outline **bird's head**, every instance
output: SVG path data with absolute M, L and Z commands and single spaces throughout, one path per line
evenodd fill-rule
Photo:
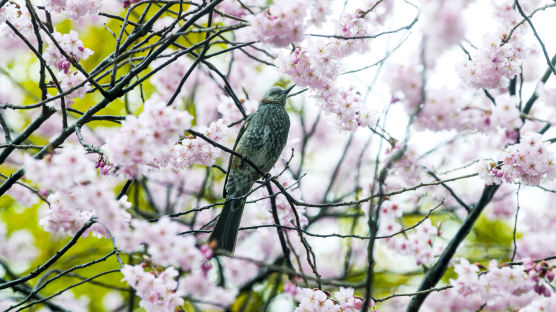
M 283 89 L 279 87 L 274 87 L 269 90 L 260 101 L 260 105 L 265 105 L 269 104 L 272 105 L 285 106 L 286 101 L 288 93 L 296 86 L 294 85 L 293 85 L 286 89 Z

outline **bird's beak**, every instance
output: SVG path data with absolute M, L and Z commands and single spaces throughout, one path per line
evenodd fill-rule
M 283 93 L 286 94 L 287 94 L 296 86 L 295 84 L 289 87 L 290 88 L 285 89 Z

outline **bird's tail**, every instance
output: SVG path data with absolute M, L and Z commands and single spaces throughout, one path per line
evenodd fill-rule
M 229 252 L 233 252 L 235 245 L 242 215 L 246 199 L 244 198 L 237 199 L 227 199 L 221 213 L 211 234 L 209 240 L 209 242 L 215 241 L 217 245 L 217 249 L 222 249 Z

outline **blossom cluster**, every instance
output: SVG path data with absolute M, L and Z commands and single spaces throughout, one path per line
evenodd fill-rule
M 49 11 L 57 13 L 65 13 L 67 17 L 73 21 L 77 21 L 82 18 L 86 16 L 94 14 L 100 10 L 103 1 L 89 0 L 46 0 L 44 2 L 45 8 Z
M 482 295 L 487 299 L 502 295 L 505 293 L 522 294 L 532 289 L 532 285 L 529 281 L 526 274 L 521 269 L 508 266 L 499 267 L 496 260 L 491 261 L 488 272 L 484 274 L 477 274 L 480 270 L 479 266 L 475 264 L 471 264 L 465 259 L 460 259 L 460 262 L 453 267 L 458 276 L 456 280 L 450 280 L 450 282 L 461 295 L 465 296 L 483 291 Z M 483 287 L 488 285 L 488 288 Z
M 526 46 L 524 36 L 529 28 L 523 26 L 521 14 L 519 12 L 513 1 L 507 0 L 492 2 L 495 8 L 495 17 L 502 27 L 493 33 L 486 35 L 483 39 L 483 45 L 476 50 L 470 53 L 467 60 L 460 63 L 457 68 L 461 79 L 471 87 L 478 88 L 492 89 L 504 86 L 509 80 L 522 72 L 522 66 L 531 56 L 535 55 L 535 50 Z M 539 3 L 538 0 L 524 2 L 520 5 L 526 14 L 530 14 Z
M 128 227 L 128 223 L 131 217 L 125 210 L 130 206 L 125 196 L 118 200 L 114 198 L 111 184 L 97 176 L 94 167 L 94 163 L 87 158 L 83 150 L 72 147 L 66 147 L 61 152 L 48 156 L 42 160 L 36 160 L 29 156 L 25 158 L 26 177 L 37 183 L 44 188 L 40 191 L 48 195 L 47 199 L 50 203 L 47 213 L 41 219 L 39 223 L 49 232 L 57 233 L 64 232 L 72 235 L 92 217 L 97 217 L 101 224 L 95 224 L 89 229 L 96 235 L 108 235 L 107 231 L 102 225 L 114 232 L 125 232 Z
M 62 34 L 58 32 L 54 32 L 52 35 L 55 41 L 60 47 L 73 61 L 78 62 L 86 59 L 93 54 L 93 51 L 84 47 L 83 42 L 80 40 L 76 31 L 72 30 L 67 34 Z M 60 50 L 49 37 L 48 40 L 49 46 L 44 50 L 43 56 L 48 65 L 53 66 L 65 73 L 69 71 L 71 64 L 70 60 L 63 56 Z
M 344 14 L 336 30 L 335 35 L 346 38 L 334 41 L 335 48 L 341 51 L 340 55 L 344 54 L 346 56 L 355 53 L 363 53 L 368 47 L 369 43 L 369 39 L 365 38 L 365 37 L 370 35 L 366 20 L 361 15 L 361 10 L 357 10 L 356 12 Z
M 184 301 L 176 279 L 180 273 L 176 269 L 169 267 L 163 271 L 161 270 L 146 271 L 142 265 L 124 265 L 121 271 L 124 276 L 124 280 L 135 289 L 137 295 L 141 299 L 139 305 L 147 311 L 175 312 L 177 306 L 183 305 Z
M 377 112 L 366 107 L 362 102 L 359 95 L 352 89 L 342 89 L 336 85 L 335 81 L 339 74 L 340 64 L 341 59 L 357 52 L 363 52 L 368 45 L 368 39 L 358 37 L 369 35 L 368 26 L 358 11 L 352 14 L 345 14 L 338 26 L 336 32 L 338 36 L 354 38 L 349 40 L 339 39 L 334 39 L 326 41 L 320 41 L 306 48 L 298 47 L 289 54 L 281 54 L 277 60 L 277 64 L 282 71 L 287 74 L 294 83 L 301 87 L 309 87 L 315 91 L 315 96 L 324 110 L 337 116 L 339 127 L 344 130 L 352 131 L 360 127 L 367 127 L 373 125 L 376 121 Z
M 484 161 L 478 164 L 477 168 L 479 172 L 479 176 L 485 181 L 485 185 L 500 184 L 504 182 L 510 183 L 515 179 L 527 184 L 536 185 L 540 183 L 541 179 L 545 177 L 551 180 L 556 176 L 556 170 L 554 154 L 550 151 L 548 142 L 542 141 L 542 135 L 534 132 L 527 132 L 521 138 L 520 143 L 508 146 L 504 151 L 502 155 L 503 159 L 500 163 Z
M 26 6 L 24 1 L 9 1 L 3 5 L 0 9 L 0 26 L 5 26 L 4 23 L 9 21 L 17 31 L 18 30 L 23 36 L 27 37 L 31 37 L 33 34 L 33 27 L 31 21 L 31 15 L 29 11 Z M 16 35 L 12 32 L 10 32 L 11 37 Z
M 134 266 L 128 265 L 124 265 L 121 271 L 124 276 L 124 280 L 132 287 L 136 290 L 137 294 L 140 298 L 140 306 L 148 312 L 173 311 L 178 307 L 184 304 L 183 297 L 198 298 L 205 302 L 209 303 L 208 306 L 214 308 L 215 305 L 219 307 L 226 306 L 232 304 L 235 299 L 236 291 L 217 286 L 215 282 L 209 279 L 205 273 L 201 270 L 195 270 L 186 276 L 178 279 L 179 273 L 175 268 L 169 267 L 163 270 L 152 262 L 148 261 Z M 144 269 L 148 267 L 152 269 L 148 271 Z
M 427 89 L 425 100 L 415 124 L 417 128 L 435 131 L 448 130 L 478 130 L 484 132 L 494 133 L 498 132 L 509 139 L 515 139 L 516 131 L 523 123 L 518 106 L 519 100 L 518 96 L 505 94 L 497 95 L 494 99 L 495 104 L 483 94 L 448 91 L 444 89 Z M 415 65 L 396 65 L 391 67 L 387 77 L 393 94 L 392 102 L 402 102 L 406 110 L 411 115 L 422 101 L 422 80 L 420 71 Z
M 207 303 L 201 306 L 206 306 L 211 310 L 220 310 L 224 307 L 231 305 L 236 300 L 237 290 L 218 286 L 215 280 L 208 278 L 205 270 L 195 270 L 180 280 L 180 287 L 184 294 L 190 297 L 198 299 Z M 245 261 L 241 263 L 245 265 Z
M 423 82 L 421 70 L 416 64 L 410 64 L 401 64 L 391 65 L 386 75 L 386 79 L 393 95 L 392 96 L 392 102 L 402 101 L 405 106 L 407 111 L 413 113 L 421 102 L 423 97 L 422 94 Z
M 356 312 L 361 311 L 363 304 L 363 299 L 354 295 L 354 288 L 346 288 L 340 287 L 339 291 L 335 292 L 333 298 L 327 293 L 319 289 L 299 288 L 290 290 L 290 294 L 294 295 L 299 304 L 294 311 L 297 312 L 319 312 L 323 311 L 334 312 Z M 371 299 L 369 306 L 369 311 L 374 311 L 374 301 Z
M 113 172 L 130 178 L 154 168 L 158 168 L 162 164 L 167 161 L 168 155 L 172 147 L 178 140 L 179 135 L 189 128 L 191 124 L 192 117 L 187 111 L 179 111 L 171 107 L 167 107 L 165 103 L 154 98 L 151 98 L 145 103 L 143 112 L 138 116 L 128 116 L 122 123 L 120 130 L 116 135 L 112 136 L 102 148 L 106 153 L 111 166 L 113 166 Z
M 279 47 L 284 47 L 291 43 L 300 42 L 303 38 L 305 28 L 304 23 L 308 7 L 305 1 L 279 1 L 254 17 L 253 26 L 257 39 L 263 42 L 272 44 Z
M 518 11 L 513 0 L 501 0 L 493 2 L 495 16 L 502 25 L 508 29 L 515 26 L 519 26 L 516 30 L 519 32 L 524 32 L 526 27 L 524 27 L 517 25 L 522 18 L 521 14 Z M 520 5 L 525 14 L 530 15 L 532 12 L 541 2 L 540 0 L 531 0 L 529 1 L 525 1 L 522 3 Z
M 516 95 L 511 95 L 503 94 L 496 97 L 495 98 L 496 105 L 492 113 L 492 117 L 491 121 L 493 125 L 503 128 L 507 130 L 514 130 L 520 127 L 524 123 L 521 119 L 521 115 L 518 107 L 519 99 Z
M 47 38 L 48 46 L 43 53 L 43 57 L 48 65 L 52 66 L 60 70 L 58 77 L 62 91 L 66 92 L 76 87 L 72 92 L 64 96 L 65 105 L 68 109 L 73 103 L 75 98 L 80 98 L 84 96 L 88 88 L 88 83 L 82 83 L 87 79 L 80 71 L 70 71 L 71 65 L 71 61 L 63 55 L 59 48 L 54 43 L 50 38 Z M 83 42 L 79 40 L 77 31 L 72 30 L 67 34 L 62 34 L 56 31 L 52 35 L 54 40 L 69 58 L 73 61 L 78 63 L 82 60 L 87 59 L 94 51 L 84 47 Z
M 64 92 L 74 88 L 76 89 L 64 96 L 65 107 L 68 108 L 74 103 L 74 98 L 82 98 L 86 94 L 89 84 L 87 83 L 83 84 L 87 78 L 80 72 L 75 70 L 75 72 L 59 73 L 60 83 L 60 87 Z
M 517 134 L 516 129 L 520 128 L 523 123 L 518 106 L 519 99 L 514 95 L 502 94 L 495 97 L 495 106 L 490 100 L 483 98 L 468 100 L 464 98 L 458 97 L 456 93 L 452 93 L 439 90 L 435 90 L 428 93 L 431 93 L 418 117 L 418 125 L 435 131 L 455 129 L 460 131 L 463 130 L 479 130 L 485 132 L 497 134 L 499 131 L 501 136 L 511 140 L 515 140 Z
M 427 63 L 434 59 L 447 48 L 456 44 L 463 39 L 465 32 L 465 26 L 462 11 L 470 2 L 463 0 L 448 1 L 450 2 L 436 0 L 423 2 L 423 13 L 426 25 L 423 29 L 427 36 L 427 52 L 433 55 L 427 55 Z
M 182 168 L 189 167 L 196 163 L 206 166 L 212 166 L 217 158 L 221 153 L 221 149 L 214 146 L 205 140 L 201 138 L 193 136 L 186 136 L 180 143 L 175 145 L 172 150 L 174 161 L 173 165 L 177 168 Z M 210 139 L 217 142 L 221 141 L 229 128 L 224 123 L 223 118 L 209 124 L 209 127 L 201 127 L 196 130 Z
M 464 102 L 457 98 L 455 94 L 452 94 L 443 90 L 432 90 L 427 93 L 426 100 L 418 116 L 416 125 L 417 127 L 429 129 L 435 131 L 446 130 L 453 129 L 460 125 L 461 113 L 463 109 Z
M 515 77 L 521 71 L 520 67 L 526 50 L 516 40 L 506 41 L 505 34 L 492 34 L 484 38 L 483 47 L 471 54 L 471 59 L 463 62 L 458 65 L 458 71 L 462 80 L 474 88 L 480 88 L 491 89 L 501 87 L 509 80 Z
M 461 259 L 459 263 L 455 265 L 455 271 L 458 275 L 457 279 L 450 280 L 450 284 L 454 287 L 458 294 L 464 297 L 473 297 L 472 301 L 487 302 L 486 310 L 490 311 L 505 310 L 519 308 L 523 306 L 530 307 L 530 302 L 537 301 L 536 294 L 546 297 L 550 297 L 552 293 L 546 285 L 544 281 L 549 282 L 553 281 L 554 275 L 553 270 L 544 263 L 535 263 L 529 259 L 524 259 L 524 266 L 499 266 L 496 260 L 492 260 L 488 267 L 488 271 L 479 273 L 480 267 L 475 264 L 470 264 L 466 259 Z M 507 297 L 518 298 L 522 297 L 524 300 L 514 300 L 508 301 Z
M 30 207 L 39 202 L 39 198 L 27 188 L 19 184 L 15 184 L 10 187 L 10 189 L 5 193 L 7 194 L 13 198 L 20 204 L 25 207 Z
M 310 14 L 310 22 L 316 26 L 320 26 L 325 20 L 326 16 L 330 14 L 332 10 L 332 9 L 329 2 L 325 0 L 314 0 L 310 2 L 312 2 L 312 6 L 309 10 Z
M 549 266 L 545 261 L 541 261 L 536 264 L 532 259 L 528 258 L 523 260 L 524 269 L 528 276 L 535 284 L 532 289 L 537 293 L 546 297 L 550 297 L 552 293 L 544 281 L 551 283 L 554 281 L 555 273 L 553 267 Z
M 438 242 L 434 242 L 434 238 L 440 235 L 440 230 L 432 225 L 431 219 L 426 219 L 416 227 L 414 231 L 409 231 L 404 235 L 397 235 L 390 237 L 384 239 L 386 246 L 400 254 L 414 256 L 418 265 L 424 264 L 428 265 L 434 263 L 435 259 L 441 252 L 444 246 Z M 379 235 L 386 236 L 399 233 L 403 228 L 398 220 L 402 215 L 403 210 L 399 204 L 389 201 L 385 201 L 381 206 L 381 222 L 379 231 Z
M 147 245 L 147 251 L 153 261 L 158 264 L 165 266 L 175 266 L 187 271 L 201 268 L 203 261 L 206 260 L 205 254 L 197 247 L 195 238 L 191 236 L 182 236 L 178 234 L 185 231 L 189 228 L 172 221 L 166 216 L 161 218 L 155 223 L 151 223 L 147 221 L 135 219 L 131 221 L 133 230 L 123 233 L 119 233 L 117 240 L 118 244 L 122 249 L 133 253 L 141 243 Z
M 373 8 L 372 12 L 367 12 L 370 20 L 374 23 L 381 25 L 385 23 L 388 17 L 392 15 L 392 12 L 394 8 L 395 0 L 372 0 L 366 2 L 369 8 Z
M 396 173 L 395 175 L 391 175 L 386 181 L 388 186 L 395 187 L 400 187 L 414 185 L 423 181 L 423 174 L 422 165 L 420 162 L 417 147 L 412 145 L 409 145 L 406 150 L 399 159 L 392 164 L 392 168 Z M 403 146 L 398 141 L 394 146 L 388 149 L 386 153 L 386 161 L 390 161 L 391 158 L 398 154 Z
M 51 155 L 41 161 L 35 160 L 30 157 L 26 158 L 27 177 L 48 188 L 40 191 L 51 194 L 47 198 L 50 203 L 47 214 L 40 222 L 47 231 L 75 233 L 91 216 L 97 218 L 99 222 L 91 227 L 91 232 L 96 235 L 108 236 L 108 229 L 114 237 L 119 249 L 134 253 L 142 243 L 146 246 L 146 251 L 152 260 L 161 265 L 178 267 L 189 273 L 183 280 L 178 290 L 176 278 L 179 272 L 172 267 L 159 271 L 146 272 L 142 266 L 124 266 L 122 272 L 130 285 L 135 288 L 141 300 L 140 305 L 148 311 L 174 311 L 176 307 L 183 304 L 183 296 L 194 296 L 224 304 L 231 304 L 235 298 L 235 292 L 218 287 L 213 281 L 207 279 L 207 273 L 213 268 L 209 261 L 212 256 L 211 250 L 205 246 L 200 248 L 196 246 L 196 239 L 191 236 L 182 236 L 178 234 L 190 228 L 171 221 L 169 217 L 163 217 L 154 223 L 136 219 L 132 221 L 130 215 L 125 211 L 130 207 L 125 196 L 119 200 L 114 199 L 113 188 L 103 177 L 96 174 L 93 161 L 88 160 L 81 149 L 66 147 L 59 153 Z M 15 232 L 8 240 L 8 247 L 15 247 L 25 236 Z M 214 293 L 211 298 L 205 291 Z M 26 249 L 17 248 L 22 252 Z M 20 259 L 26 255 L 19 255 Z

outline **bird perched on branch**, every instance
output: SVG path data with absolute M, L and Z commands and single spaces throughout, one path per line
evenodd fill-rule
M 289 118 L 285 106 L 288 93 L 293 89 L 295 85 L 285 89 L 278 87 L 271 88 L 260 101 L 257 111 L 247 117 L 241 128 L 234 145 L 234 151 L 243 156 L 247 161 L 231 154 L 230 158 L 223 193 L 226 200 L 223 209 L 209 238 L 209 242 L 216 243 L 216 248 L 232 252 L 234 249 L 242 214 L 247 197 L 256 180 L 260 178 L 262 173 L 268 173 L 277 161 L 287 141 L 290 124 Z M 255 168 L 249 162 L 257 166 Z

